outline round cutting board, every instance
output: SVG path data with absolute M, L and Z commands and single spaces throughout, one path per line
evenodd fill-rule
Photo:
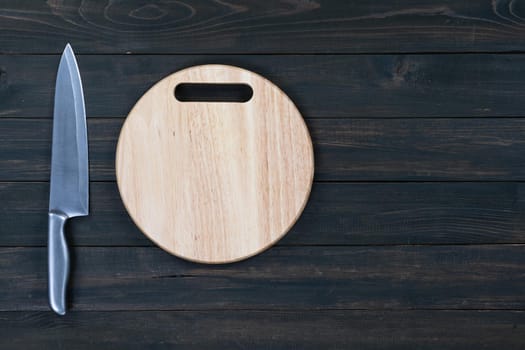
M 119 190 L 125 206 L 131 217 L 144 234 L 166 251 L 192 261 L 207 263 L 224 263 L 238 261 L 261 252 L 283 237 L 300 216 L 310 193 L 314 171 L 313 149 L 309 133 L 302 117 L 293 103 L 278 87 L 259 75 L 237 67 L 221 65 L 204 65 L 184 69 L 165 78 L 152 87 L 137 103 L 130 112 L 122 128 L 116 151 L 116 173 Z M 254 92 L 248 102 L 181 102 L 175 97 L 174 90 L 180 83 L 203 84 L 247 84 Z

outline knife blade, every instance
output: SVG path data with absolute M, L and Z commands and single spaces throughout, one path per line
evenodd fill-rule
M 50 307 L 59 315 L 64 315 L 66 311 L 66 303 L 65 298 L 69 272 L 69 255 L 64 228 L 67 219 L 75 217 L 88 215 L 89 209 L 89 198 L 88 151 L 86 117 L 82 85 L 77 63 L 71 46 L 67 44 L 60 59 L 55 88 L 51 165 L 48 238 L 48 287 Z

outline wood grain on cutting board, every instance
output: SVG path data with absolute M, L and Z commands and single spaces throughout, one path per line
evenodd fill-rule
M 175 255 L 194 261 L 210 263 L 222 263 L 240 260 L 261 252 L 282 237 L 296 221 L 303 209 L 309 196 L 314 172 L 313 149 L 308 131 L 301 115 L 293 103 L 279 88 L 257 74 L 236 67 L 220 65 L 206 65 L 186 69 L 169 76 L 152 87 L 133 108 L 123 126 L 117 147 L 116 170 L 119 189 L 124 203 L 133 220 L 146 235 L 164 249 Z M 174 96 L 174 90 L 178 83 L 247 83 L 253 90 L 253 97 L 246 103 L 218 102 L 179 102 Z

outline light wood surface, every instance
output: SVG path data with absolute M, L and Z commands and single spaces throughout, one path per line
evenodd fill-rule
M 223 263 L 237 261 L 254 255 L 269 247 L 283 236 L 297 220 L 307 201 L 313 180 L 314 166 L 312 142 L 302 116 L 292 102 L 280 89 L 264 78 L 252 72 L 236 67 L 221 65 L 205 65 L 188 68 L 166 77 L 151 88 L 134 106 L 122 128 L 116 152 L 116 173 L 119 190 L 125 206 L 133 220 L 146 236 L 168 252 L 189 260 L 207 263 Z M 245 83 L 253 88 L 253 97 L 246 103 L 216 102 L 179 102 L 174 96 L 174 89 L 180 83 Z

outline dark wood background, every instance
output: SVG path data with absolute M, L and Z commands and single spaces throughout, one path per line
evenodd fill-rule
M 0 0 L 0 349 L 164 349 L 180 348 L 203 349 L 521 349 L 525 348 L 525 46 L 525 1 L 516 0 L 354 0 L 176 1 Z M 281 242 L 261 255 L 237 264 L 212 266 L 189 263 L 166 254 L 141 235 L 125 213 L 115 185 L 114 158 L 116 140 L 124 118 L 137 99 L 158 79 L 181 68 L 204 63 L 234 64 L 258 72 L 276 83 L 296 102 L 312 134 L 316 156 L 315 183 L 309 204 L 299 222 Z M 56 317 L 47 307 L 46 231 L 52 106 L 55 75 L 61 51 L 68 41 L 75 48 L 84 84 L 89 129 L 91 180 L 91 216 L 74 220 L 68 228 L 73 260 L 68 316 Z

